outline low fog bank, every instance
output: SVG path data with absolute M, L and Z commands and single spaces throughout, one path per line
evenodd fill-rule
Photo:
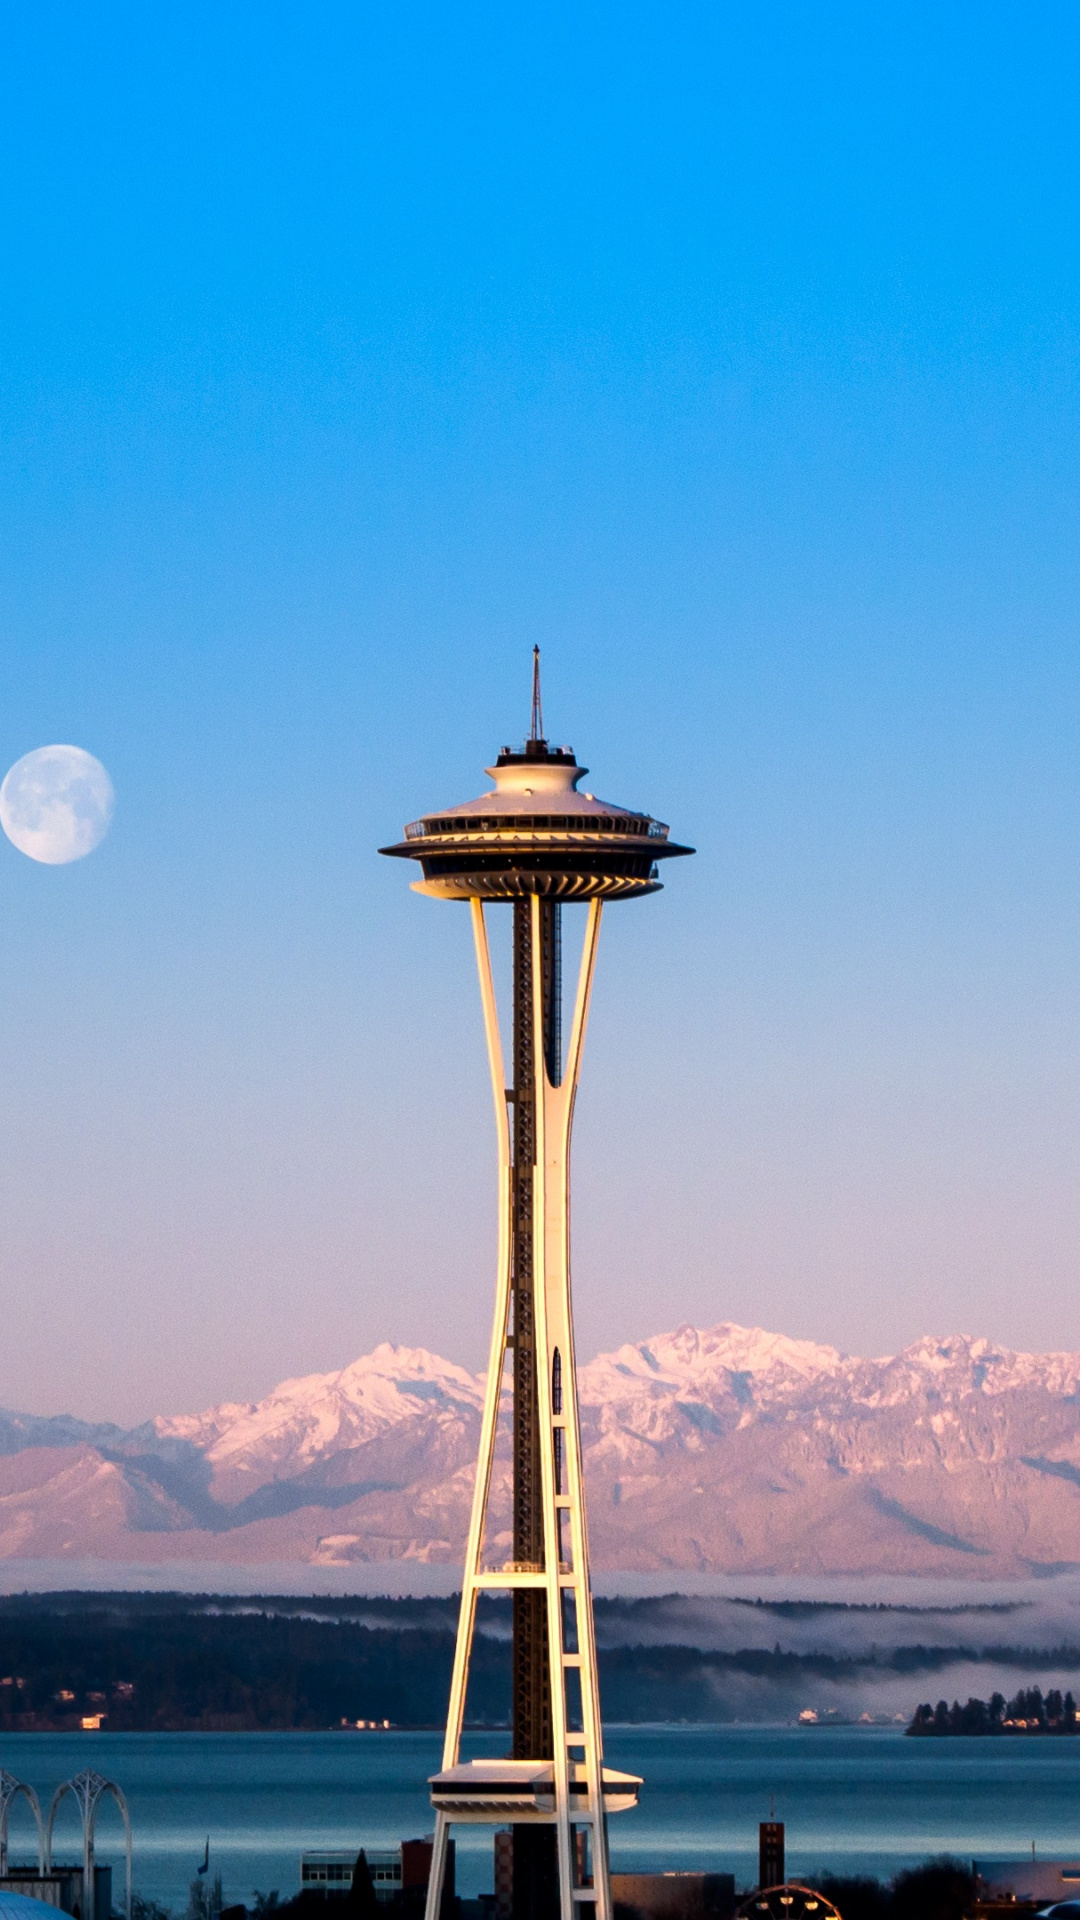
M 778 1580 L 730 1583 L 727 1592 L 598 1598 L 596 1631 L 602 1649 L 633 1651 L 648 1665 L 647 1648 L 676 1647 L 701 1651 L 700 1683 L 718 1720 L 790 1720 L 807 1710 L 845 1720 L 906 1721 L 920 1702 L 1011 1695 L 1028 1683 L 1080 1692 L 1080 1579 L 1066 1577 L 991 1586 L 958 1583 Z M 732 1670 L 733 1655 L 745 1671 Z
M 929 1592 L 913 1583 L 903 1597 L 834 1583 L 828 1595 L 810 1591 L 808 1582 L 773 1583 L 770 1593 L 750 1586 L 744 1593 L 710 1596 L 677 1592 L 638 1598 L 597 1595 L 597 1624 L 606 1645 L 640 1640 L 721 1650 L 782 1647 L 793 1652 L 822 1652 L 854 1656 L 918 1645 L 978 1652 L 980 1660 L 996 1647 L 1041 1651 L 1080 1646 L 1080 1581 L 1072 1578 L 1019 1584 L 993 1591 L 956 1587 L 945 1593 Z
M 1051 1668 L 1029 1676 L 1029 1670 L 972 1662 L 960 1661 L 923 1674 L 876 1673 L 867 1669 L 844 1679 L 805 1671 L 793 1677 L 715 1673 L 703 1665 L 699 1679 L 705 1696 L 692 1717 L 705 1721 L 756 1723 L 789 1723 L 808 1710 L 818 1714 L 819 1725 L 807 1728 L 808 1735 L 827 1737 L 830 1722 L 845 1724 L 865 1718 L 874 1725 L 907 1725 L 920 1702 L 990 1697 L 997 1690 L 1009 1698 L 1032 1676 L 1045 1693 L 1052 1687 L 1077 1690 L 1079 1669 Z
M 706 1581 L 672 1572 L 662 1592 L 657 1581 L 599 1580 L 595 1613 L 608 1718 L 788 1722 L 807 1710 L 846 1721 L 906 1722 L 921 1702 L 1012 1694 L 1027 1685 L 1080 1692 L 1080 1579 L 1074 1574 L 1013 1583 L 779 1577 Z M 361 1584 L 357 1571 L 291 1567 L 288 1584 L 273 1578 L 278 1568 L 244 1568 L 245 1579 L 211 1582 L 207 1566 L 153 1571 L 98 1565 L 88 1580 L 84 1563 L 37 1563 L 38 1583 L 8 1562 L 6 1610 L 59 1612 L 109 1609 L 110 1592 L 121 1612 L 137 1593 L 143 1610 L 290 1616 L 331 1624 L 426 1633 L 449 1654 L 458 1613 L 453 1569 L 371 1566 Z M 510 1635 L 509 1599 L 484 1595 L 477 1626 L 493 1660 Z

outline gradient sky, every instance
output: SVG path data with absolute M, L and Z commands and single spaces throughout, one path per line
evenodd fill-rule
M 1080 23 L 1071 4 L 738 5 L 236 4 L 40 6 L 0 14 L 0 762 L 66 740 L 102 758 L 119 796 L 110 838 L 79 866 L 41 868 L 0 843 L 2 1404 L 125 1419 L 261 1394 L 285 1374 L 339 1366 L 384 1337 L 481 1363 L 492 1283 L 492 1124 L 466 914 L 411 895 L 404 870 L 373 852 L 423 809 L 476 795 L 493 751 L 526 730 L 530 647 L 543 645 L 548 732 L 576 747 L 600 796 L 652 809 L 700 849 L 653 899 L 608 913 L 579 1116 L 575 1173 L 576 1291 L 583 1352 L 677 1324 L 735 1318 L 869 1352 L 957 1329 L 1024 1346 L 1080 1345 L 1080 387 Z

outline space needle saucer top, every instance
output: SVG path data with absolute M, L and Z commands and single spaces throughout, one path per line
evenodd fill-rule
M 505 746 L 488 772 L 495 790 L 455 807 L 429 813 L 407 826 L 403 842 L 380 849 L 383 854 L 419 861 L 424 878 L 413 883 L 417 891 L 440 898 L 508 900 L 535 894 L 565 900 L 631 898 L 659 890 L 658 862 L 695 851 L 670 841 L 668 826 L 644 813 L 604 802 L 578 786 L 589 769 L 577 764 L 572 747 L 550 745 L 538 731 L 538 681 L 534 681 L 534 732 L 519 751 Z

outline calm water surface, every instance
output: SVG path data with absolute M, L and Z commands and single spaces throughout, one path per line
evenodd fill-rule
M 1026 1851 L 1080 1855 L 1080 1740 L 907 1740 L 893 1729 L 615 1728 L 606 1735 L 609 1762 L 646 1775 L 642 1805 L 611 1822 L 613 1864 L 625 1868 L 703 1866 L 732 1871 L 749 1883 L 756 1860 L 756 1828 L 774 1798 L 777 1817 L 787 1821 L 789 1869 L 812 1876 L 819 1867 L 887 1874 L 930 1853 L 951 1850 L 962 1856 Z M 35 1786 L 44 1801 L 58 1782 L 89 1763 L 119 1782 L 129 1800 L 135 1839 L 135 1884 L 141 1892 L 180 1909 L 209 1834 L 212 1866 L 222 1871 L 227 1899 L 246 1900 L 254 1889 L 296 1891 L 300 1849 L 388 1844 L 431 1829 L 424 1780 L 439 1765 L 440 1741 L 434 1733 L 13 1735 L 0 1742 L 0 1763 Z M 459 1888 L 466 1893 L 491 1890 L 491 1829 L 458 1830 Z M 113 1808 L 99 1822 L 98 1857 L 114 1860 L 118 1889 L 121 1883 L 120 1819 Z M 57 1821 L 57 1857 L 75 1856 L 76 1818 L 70 1810 Z M 31 1828 L 23 1811 L 12 1818 L 12 1857 Z M 466 1752 L 501 1751 L 490 1736 L 473 1738 Z

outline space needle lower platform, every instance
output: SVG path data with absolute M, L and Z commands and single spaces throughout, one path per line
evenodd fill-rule
M 426 815 L 408 827 L 404 841 L 380 851 L 420 864 L 417 892 L 470 905 L 495 1108 L 499 1187 L 496 1301 L 442 1767 L 429 1783 L 437 1820 L 425 1920 L 439 1920 L 451 1824 L 476 1823 L 512 1828 L 513 1920 L 612 1920 L 607 1841 L 607 1815 L 635 1805 L 641 1779 L 604 1767 L 570 1294 L 568 1149 L 603 905 L 658 891 L 658 862 L 694 851 L 670 841 L 667 827 L 645 814 L 600 801 L 578 787 L 586 772 L 568 747 L 551 747 L 543 736 L 538 659 L 534 653 L 532 728 L 522 749 L 503 748 L 489 773 L 495 790 L 457 807 Z M 485 1592 L 511 1593 L 511 1756 L 461 1762 L 461 1741 L 478 1598 Z M 504 1390 L 512 1399 L 512 1528 L 510 1557 L 494 1565 L 487 1538 L 497 1429 Z M 485 914 L 490 902 L 512 906 L 512 1076 L 505 1073 Z M 568 1035 L 562 1035 L 562 903 L 586 905 L 584 939 Z

